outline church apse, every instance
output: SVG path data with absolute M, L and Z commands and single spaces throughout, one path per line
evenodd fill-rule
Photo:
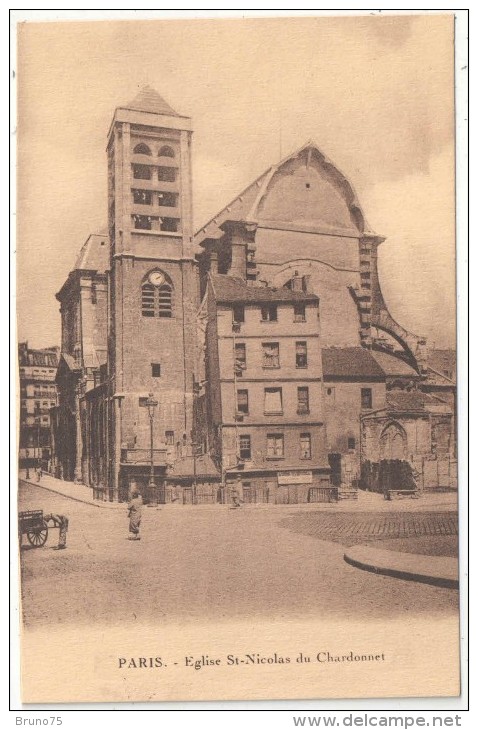
M 378 247 L 385 239 L 373 232 L 365 217 L 354 188 L 346 177 L 318 148 L 313 142 L 309 142 L 290 156 L 270 168 L 198 232 L 195 240 L 206 252 L 200 257 L 206 270 L 211 250 L 218 257 L 220 272 L 243 277 L 255 285 L 288 286 L 296 273 L 302 277 L 308 289 L 320 297 L 321 334 L 324 345 L 341 347 L 361 345 L 369 349 L 384 350 L 406 361 L 418 372 L 426 371 L 426 340 L 408 331 L 396 322 L 388 310 L 381 291 L 377 267 Z

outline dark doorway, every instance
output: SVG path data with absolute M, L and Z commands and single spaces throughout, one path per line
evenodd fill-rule
M 337 487 L 341 485 L 341 453 L 328 453 L 328 459 L 331 470 L 330 481 L 332 486 L 337 486 Z

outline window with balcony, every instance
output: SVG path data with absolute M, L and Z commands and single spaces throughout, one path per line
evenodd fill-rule
M 137 189 L 133 189 L 133 201 L 135 204 L 146 205 L 152 205 L 152 192 L 147 190 Z
M 241 435 L 239 438 L 239 458 L 243 461 L 247 461 L 251 459 L 251 437 L 248 435 Z
M 151 167 L 147 165 L 133 164 L 133 178 L 136 179 L 151 180 L 152 173 L 151 172 Z
M 311 459 L 311 433 L 300 433 L 300 459 Z
M 370 409 L 373 407 L 372 390 L 371 388 L 361 388 L 361 409 Z
M 173 207 L 177 207 L 177 202 L 178 196 L 176 193 L 164 192 L 158 192 L 158 203 L 160 206 Z
M 302 386 L 297 388 L 297 414 L 309 414 L 309 388 L 306 386 Z
M 296 342 L 296 368 L 307 368 L 308 364 L 307 359 L 307 342 Z
M 277 458 L 283 458 L 284 454 L 284 438 L 283 434 L 279 434 L 267 434 L 267 457 L 272 459 Z
M 279 343 L 262 343 L 262 362 L 264 368 L 280 368 Z
M 249 412 L 248 389 L 241 389 L 237 391 L 237 412 L 240 414 L 248 414 Z
M 235 361 L 234 365 L 236 377 L 242 377 L 243 373 L 247 366 L 246 359 L 246 343 L 235 343 Z
M 145 144 L 144 143 L 140 143 L 134 147 L 133 153 L 136 154 L 141 154 L 151 156 L 151 151 L 149 147 Z
M 166 145 L 160 148 L 158 155 L 161 157 L 174 158 L 175 154 L 174 150 L 171 146 L 167 145 Z
M 276 322 L 278 318 L 277 315 L 277 305 L 266 305 L 261 307 L 261 320 L 264 322 Z
M 161 182 L 176 182 L 176 176 L 177 170 L 173 167 L 158 167 L 158 180 Z
M 179 228 L 179 219 L 173 218 L 160 218 L 160 230 L 168 232 L 177 232 Z
M 282 394 L 282 388 L 265 388 L 264 393 L 264 414 L 269 415 L 280 415 L 283 413 Z

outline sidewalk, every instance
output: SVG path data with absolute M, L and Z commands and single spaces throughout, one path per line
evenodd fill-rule
M 30 469 L 30 479 L 26 479 L 26 474 L 25 470 L 19 470 L 19 479 L 36 487 L 44 489 L 64 496 L 76 501 L 92 505 L 99 508 L 114 509 L 124 509 L 124 504 L 113 502 L 97 500 L 93 498 L 93 489 L 83 484 L 79 484 L 69 481 L 57 479 L 46 473 L 43 474 L 40 482 L 37 481 L 34 469 Z
M 376 493 L 359 491 L 358 500 L 344 500 L 337 503 L 303 503 L 283 505 L 267 504 L 243 504 L 241 509 L 274 509 L 281 510 L 288 509 L 321 511 L 338 513 L 357 512 L 375 512 L 382 513 L 405 512 L 419 513 L 423 511 L 457 511 L 457 493 L 426 493 L 419 499 L 398 499 L 390 501 L 384 500 L 383 495 Z M 86 503 L 99 508 L 114 509 L 125 507 L 121 503 L 98 500 L 93 498 L 93 489 L 85 485 L 58 479 L 47 473 L 43 474 L 41 482 L 37 482 L 34 470 L 30 470 L 30 480 L 26 479 L 25 470 L 20 470 L 19 478 L 35 486 L 40 487 L 80 502 Z M 203 509 L 214 509 L 230 507 L 230 505 L 211 504 L 195 505 L 194 510 Z M 194 505 L 161 504 L 161 509 L 186 509 Z
M 429 584 L 442 587 L 458 589 L 459 585 L 459 566 L 457 558 L 430 556 L 376 549 L 371 547 L 358 545 L 347 549 L 344 555 L 344 559 L 348 564 L 366 571 L 397 578 Z

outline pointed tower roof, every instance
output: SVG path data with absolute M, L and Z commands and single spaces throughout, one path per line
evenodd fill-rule
M 172 108 L 161 96 L 159 93 L 149 86 L 144 86 L 132 101 L 128 104 L 122 106 L 122 108 L 138 111 L 142 111 L 152 113 L 173 116 L 182 116 L 175 112 Z

